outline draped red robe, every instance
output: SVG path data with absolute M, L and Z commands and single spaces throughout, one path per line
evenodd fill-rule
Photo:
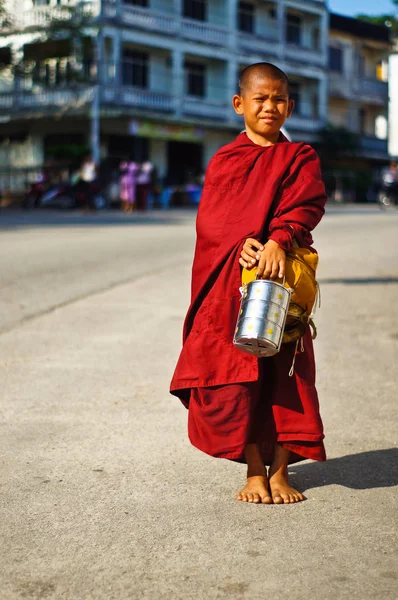
M 315 385 L 315 365 L 311 337 L 308 330 L 304 337 L 304 351 L 297 354 L 294 377 L 288 376 L 295 350 L 295 344 L 284 344 L 280 353 L 271 358 L 258 359 L 235 348 L 232 343 L 240 301 L 241 272 L 239 258 L 245 240 L 250 236 L 265 243 L 270 238 L 287 251 L 291 248 L 293 237 L 303 246 L 312 247 L 311 232 L 323 217 L 326 198 L 317 155 L 311 147 L 303 143 L 290 143 L 282 135 L 275 145 L 264 147 L 255 144 L 242 132 L 236 140 L 220 149 L 209 163 L 197 218 L 197 240 L 192 272 L 191 299 L 183 330 L 183 346 L 171 384 L 171 393 L 177 396 L 192 413 L 189 417 L 189 435 L 192 443 L 209 454 L 243 461 L 243 442 L 248 439 L 247 429 L 251 429 L 253 419 L 260 420 L 264 460 L 270 463 L 275 440 L 294 452 L 292 461 L 307 458 L 324 460 L 323 431 Z M 261 418 L 255 413 L 251 402 L 258 403 L 258 395 L 271 412 L 263 411 Z

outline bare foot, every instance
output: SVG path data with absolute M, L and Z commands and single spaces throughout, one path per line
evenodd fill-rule
M 258 475 L 248 476 L 246 486 L 237 494 L 236 498 L 244 502 L 257 503 L 272 504 L 272 499 L 270 492 L 266 475 L 262 476 Z
M 272 500 L 269 488 L 267 474 L 261 455 L 260 449 L 257 444 L 247 444 L 244 449 L 246 461 L 248 466 L 247 479 L 247 485 L 237 494 L 236 498 L 242 502 L 257 503 L 272 504 Z
M 303 494 L 291 486 L 288 481 L 288 465 L 289 451 L 285 450 L 282 446 L 276 443 L 274 459 L 269 471 L 269 484 L 273 502 L 275 504 L 286 504 L 300 502 L 306 499 Z

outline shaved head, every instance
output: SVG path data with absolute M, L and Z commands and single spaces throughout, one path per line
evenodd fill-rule
M 247 67 L 241 72 L 239 80 L 239 92 L 242 97 L 254 82 L 266 78 L 281 81 L 286 84 L 287 94 L 289 91 L 289 81 L 287 75 L 280 69 L 271 63 L 263 62 L 256 63 Z

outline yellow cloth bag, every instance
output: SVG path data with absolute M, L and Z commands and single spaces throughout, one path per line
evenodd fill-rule
M 293 290 L 291 296 L 283 339 L 283 343 L 295 341 L 303 336 L 307 323 L 311 326 L 313 340 L 317 334 L 315 325 L 312 318 L 315 310 L 316 301 L 319 294 L 319 288 L 315 276 L 319 258 L 318 254 L 306 248 L 300 248 L 295 241 L 293 247 L 286 256 L 286 264 L 284 286 Z M 249 270 L 243 268 L 242 273 L 242 285 L 246 285 L 250 282 L 256 279 L 256 268 Z

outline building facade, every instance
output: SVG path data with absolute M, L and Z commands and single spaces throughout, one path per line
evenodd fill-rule
M 329 96 L 328 119 L 333 125 L 342 127 L 359 136 L 360 147 L 356 157 L 370 166 L 388 160 L 388 80 L 389 32 L 387 28 L 361 21 L 357 19 L 331 14 L 330 20 L 329 67 Z
M 3 47 L 12 47 L 13 61 L 23 59 L 32 62 L 31 72 L 15 77 L 1 76 L 0 115 L 3 132 L 2 158 L 14 167 L 40 164 L 46 161 L 54 146 L 85 141 L 89 144 L 93 120 L 100 114 L 100 156 L 120 159 L 132 154 L 138 160 L 150 159 L 156 166 L 161 176 L 167 176 L 176 183 L 182 183 L 186 174 L 203 172 L 214 151 L 232 139 L 244 126 L 232 109 L 231 98 L 236 91 L 239 71 L 251 63 L 265 61 L 274 63 L 286 72 L 291 82 L 291 92 L 296 102 L 296 110 L 286 125 L 292 140 L 313 141 L 319 128 L 326 123 L 328 111 L 328 12 L 323 0 L 250 0 L 243 2 L 228 0 L 95 0 L 85 3 L 92 12 L 92 21 L 86 28 L 77 57 L 65 40 L 60 39 L 56 49 L 44 39 L 49 15 L 61 19 L 70 17 L 63 5 L 73 5 L 73 0 L 9 0 L 8 6 L 14 20 L 1 41 Z M 80 83 L 76 82 L 75 73 L 86 74 Z

